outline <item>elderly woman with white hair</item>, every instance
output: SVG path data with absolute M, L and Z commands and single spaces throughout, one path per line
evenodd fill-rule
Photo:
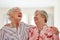
M 12 23 L 9 23 L 5 25 L 4 24 L 4 28 L 3 26 L 0 33 L 0 40 L 27 40 L 28 36 L 28 32 L 27 34 L 28 30 L 27 29 L 28 27 L 29 26 L 24 23 L 22 21 L 21 23 L 22 15 L 21 9 L 17 8 L 19 7 L 15 7 L 13 8 L 8 11 L 8 15 L 11 22 Z
M 57 28 L 55 27 L 47 27 L 49 26 L 45 23 L 47 23 L 48 15 L 44 10 L 36 10 L 35 13 L 34 19 L 36 26 L 30 28 L 29 31 L 29 35 L 28 40 L 59 40 L 59 33 Z

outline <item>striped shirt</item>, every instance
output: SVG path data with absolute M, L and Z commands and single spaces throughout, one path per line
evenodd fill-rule
M 15 29 L 17 28 L 13 28 L 11 24 L 7 26 L 5 26 L 1 29 L 0 36 L 0 40 L 27 40 L 28 36 L 28 25 L 22 22 L 21 22 L 18 28 L 18 30 Z

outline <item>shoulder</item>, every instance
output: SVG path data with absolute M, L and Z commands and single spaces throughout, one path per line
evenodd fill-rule
M 21 25 L 25 26 L 25 28 L 29 28 L 27 29 L 34 27 L 33 25 L 30 25 L 26 23 L 22 22 L 21 21 Z
M 2 30 L 10 27 L 10 23 L 6 24 L 1 28 Z
M 20 24 L 27 27 L 30 26 L 26 23 L 22 22 Z
M 48 33 L 52 32 L 53 34 L 53 29 L 51 27 L 47 27 L 49 28 L 46 28 L 46 30 Z
M 2 28 L 7 27 L 11 26 L 10 25 L 10 23 L 8 23 L 4 25 L 3 24 Z
M 49 36 L 53 35 L 54 34 L 54 30 L 50 27 L 47 27 L 45 30 L 45 34 Z

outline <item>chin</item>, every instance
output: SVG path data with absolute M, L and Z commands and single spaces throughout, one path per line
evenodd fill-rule
M 22 20 L 18 18 L 15 20 L 18 21 L 18 22 Z
M 19 17 L 18 20 L 21 20 Z

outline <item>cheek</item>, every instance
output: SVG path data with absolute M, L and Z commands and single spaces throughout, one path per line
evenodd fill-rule
M 15 17 L 18 17 L 18 14 L 14 14 Z
M 16 19 L 17 17 L 17 15 L 13 15 L 13 18 Z
M 14 16 L 15 19 L 16 17 L 16 15 L 12 15 Z
M 40 18 L 39 21 L 41 22 L 45 19 L 42 18 Z

